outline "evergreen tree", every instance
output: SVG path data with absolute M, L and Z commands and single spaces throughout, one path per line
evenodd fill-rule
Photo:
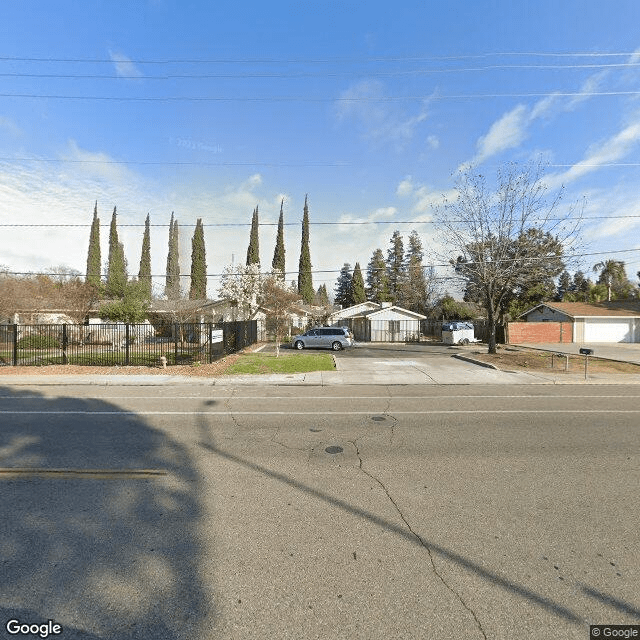
M 319 286 L 314 299 L 314 303 L 319 306 L 329 307 L 330 303 L 329 298 L 326 286 L 326 283 Z
M 98 288 L 101 283 L 101 260 L 100 237 L 100 223 L 97 210 L 97 200 L 94 207 L 93 221 L 91 227 L 87 261 L 86 282 Z
M 383 252 L 379 247 L 374 251 L 371 259 L 367 267 L 367 287 L 366 292 L 368 300 L 380 303 L 390 300 L 387 270 Z
M 250 236 L 250 240 L 247 252 L 246 265 L 255 264 L 260 264 L 259 252 L 258 215 L 258 209 L 257 205 L 253 212 L 252 219 Z
M 556 296 L 556 301 L 562 301 L 566 294 L 570 292 L 572 288 L 572 284 L 571 277 L 568 271 L 564 270 L 560 275 L 558 281 Z
M 169 229 L 169 237 L 167 263 L 166 278 L 165 294 L 168 300 L 177 300 L 181 298 L 180 283 L 179 248 L 179 235 L 177 219 L 174 219 L 174 214 L 172 211 Z
M 402 237 L 399 231 L 395 230 L 390 241 L 391 246 L 387 253 L 387 268 L 390 298 L 394 303 L 400 299 L 402 292 L 402 288 L 405 283 L 406 275 L 404 260 L 404 247 Z
M 275 248 L 272 263 L 272 268 L 278 272 L 280 278 L 284 281 L 285 275 L 285 256 L 284 233 L 283 208 L 284 199 L 282 199 L 281 203 L 279 219 L 278 223 L 277 236 Z
M 202 219 L 198 218 L 192 240 L 191 280 L 191 285 L 189 295 L 190 299 L 206 299 L 207 276 L 206 257 L 204 234 Z
M 145 228 L 142 245 L 140 264 L 138 278 L 140 293 L 145 300 L 151 300 L 152 296 L 151 260 L 150 251 L 150 217 L 148 213 L 145 222 Z
M 309 216 L 307 195 L 305 201 L 303 213 L 302 229 L 301 248 L 299 263 L 298 286 L 298 292 L 306 304 L 310 304 L 313 302 L 314 292 L 312 281 L 312 269 L 309 245 Z
M 128 278 L 127 273 L 127 267 L 123 245 L 118 239 L 117 226 L 117 214 L 116 207 L 114 207 L 110 228 L 109 247 L 106 289 L 106 295 L 110 298 L 120 298 L 124 297 L 126 291 Z
M 398 304 L 417 313 L 424 314 L 428 306 L 429 288 L 423 264 L 423 250 L 421 241 L 417 231 L 413 230 L 409 237 L 409 245 L 405 261 L 404 270 L 404 280 L 400 288 L 400 294 L 398 300 Z
M 359 262 L 356 262 L 352 277 L 352 286 L 351 284 L 353 299 L 353 304 L 358 304 L 366 301 L 365 286 Z
M 352 283 L 351 268 L 349 263 L 345 263 L 340 271 L 336 285 L 335 292 L 335 303 L 340 305 L 344 308 L 349 307 L 353 305 L 353 294 Z

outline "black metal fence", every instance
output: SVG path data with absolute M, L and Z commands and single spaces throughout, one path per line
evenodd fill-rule
M 136 365 L 159 365 L 166 359 L 166 365 L 202 363 L 210 363 L 224 356 L 238 351 L 256 342 L 258 338 L 257 320 L 216 323 L 197 323 L 177 324 L 156 328 L 150 324 L 102 324 L 80 325 L 41 324 L 37 325 L 0 325 L 0 365 L 37 365 L 62 364 L 119 366 Z

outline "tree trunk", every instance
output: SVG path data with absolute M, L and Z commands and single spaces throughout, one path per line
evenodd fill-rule
M 488 340 L 488 353 L 493 354 L 497 353 L 496 338 L 496 318 L 492 303 L 487 305 L 488 319 L 488 329 L 489 333 Z

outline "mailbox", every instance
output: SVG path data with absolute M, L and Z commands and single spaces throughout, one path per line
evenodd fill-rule
M 594 351 L 593 349 L 587 348 L 580 348 L 579 351 L 580 354 L 585 355 L 593 355 Z

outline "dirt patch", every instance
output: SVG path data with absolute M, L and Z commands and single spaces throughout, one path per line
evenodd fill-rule
M 565 373 L 566 358 L 554 356 L 552 361 L 553 353 L 534 350 L 499 347 L 496 354 L 489 354 L 485 352 L 471 352 L 467 355 L 483 362 L 491 363 L 501 370 L 522 371 L 538 371 L 551 372 L 560 374 Z M 619 373 L 640 374 L 640 365 L 601 359 L 590 356 L 588 366 L 589 373 L 609 373 L 614 374 Z M 569 355 L 569 365 L 567 373 L 579 373 L 584 371 L 584 355 Z
M 159 366 L 92 366 L 70 365 L 20 366 L 0 366 L 0 376 L 33 375 L 138 375 L 161 375 L 207 377 L 216 377 L 225 374 L 226 370 L 239 359 L 240 354 L 232 354 L 210 364 L 194 364 L 169 366 L 165 369 Z

